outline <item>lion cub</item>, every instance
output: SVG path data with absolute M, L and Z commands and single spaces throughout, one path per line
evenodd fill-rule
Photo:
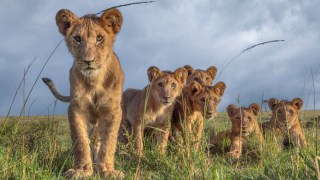
M 231 131 L 229 130 L 221 132 L 217 135 L 215 137 L 212 144 L 216 145 L 223 141 L 224 137 L 229 137 L 231 141 L 231 145 L 230 150 L 227 154 L 229 157 L 237 159 L 241 156 L 243 146 L 248 140 L 249 135 L 253 135 L 257 137 L 261 145 L 263 142 L 263 135 L 259 127 L 257 120 L 258 115 L 260 110 L 260 106 L 256 103 L 252 103 L 248 108 L 244 107 L 237 108 L 235 105 L 231 104 L 226 108 L 229 119 L 230 118 L 232 125 Z
M 205 86 L 209 86 L 212 84 L 215 77 L 217 73 L 217 69 L 215 66 L 211 66 L 205 70 L 198 69 L 194 70 L 190 65 L 185 65 L 184 68 L 188 70 L 188 74 L 187 83 L 191 82 L 192 81 L 196 81 L 200 83 L 201 85 Z
M 61 100 L 70 101 L 68 112 L 68 117 L 70 128 L 72 142 L 74 161 L 73 168 L 68 170 L 66 174 L 68 178 L 84 178 L 93 175 L 93 161 L 91 155 L 89 133 L 89 123 L 95 124 L 98 138 L 101 146 L 97 152 L 95 165 L 100 176 L 104 178 L 117 177 L 123 178 L 123 172 L 114 169 L 114 159 L 117 141 L 117 135 L 121 120 L 121 97 L 124 79 L 124 75 L 119 61 L 113 50 L 113 45 L 117 35 L 120 31 L 123 19 L 120 11 L 116 9 L 110 9 L 106 11 L 99 17 L 92 15 L 85 15 L 79 19 L 71 10 L 61 9 L 56 16 L 56 23 L 60 32 L 65 38 L 66 44 L 74 59 L 69 75 L 70 85 L 70 96 Z M 44 79 L 44 82 L 48 82 L 54 84 L 48 79 Z
M 173 103 L 175 102 L 175 98 L 179 96 L 185 83 L 187 76 L 187 70 L 183 68 L 178 68 L 175 72 L 165 71 L 161 71 L 157 67 L 153 66 L 147 70 L 148 77 L 150 84 L 146 86 L 143 90 L 131 89 L 127 89 L 123 94 L 122 108 L 123 110 L 122 125 L 120 129 L 120 141 L 124 140 L 123 130 L 132 128 L 133 138 L 135 142 L 135 147 L 137 150 L 139 155 L 142 155 L 143 144 L 142 140 L 144 128 L 148 126 L 153 126 L 159 129 L 155 133 L 156 141 L 160 146 L 160 152 L 161 154 L 165 153 L 169 132 L 169 124 L 173 109 Z
M 172 119 L 172 128 L 174 137 L 179 133 L 183 132 L 184 137 L 187 134 L 193 135 L 193 127 L 196 127 L 196 131 L 193 139 L 197 145 L 201 137 L 203 129 L 204 119 L 210 119 L 216 117 L 217 108 L 220 102 L 226 88 L 225 82 L 219 82 L 214 86 L 203 86 L 196 81 L 192 81 L 186 85 L 183 89 L 182 95 L 177 98 L 177 102 L 175 105 L 174 111 Z M 182 127 L 186 127 L 185 129 Z M 195 146 L 198 147 L 198 145 Z
M 264 132 L 270 131 L 274 134 L 276 138 L 282 138 L 282 144 L 286 147 L 291 144 L 290 141 L 294 145 L 300 147 L 305 147 L 307 143 L 299 121 L 299 114 L 303 104 L 303 100 L 299 98 L 296 98 L 291 101 L 283 100 L 282 101 L 275 98 L 271 98 L 268 102 L 268 105 L 272 112 L 272 115 L 270 121 L 263 123 L 262 126 Z

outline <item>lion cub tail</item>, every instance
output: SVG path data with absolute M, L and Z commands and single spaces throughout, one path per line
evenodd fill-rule
M 66 102 L 67 103 L 71 101 L 71 96 L 64 96 L 59 93 L 56 88 L 55 85 L 51 79 L 47 78 L 42 78 L 42 80 L 48 87 L 54 96 L 59 100 L 63 102 Z

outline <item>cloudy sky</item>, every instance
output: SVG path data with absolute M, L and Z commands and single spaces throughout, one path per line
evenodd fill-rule
M 204 69 L 214 64 L 222 74 L 217 81 L 223 81 L 228 85 L 219 110 L 224 111 L 227 105 L 231 103 L 236 104 L 239 96 L 241 105 L 248 105 L 253 102 L 260 103 L 262 98 L 266 99 L 274 97 L 291 100 L 296 97 L 304 98 L 304 108 L 313 110 L 315 101 L 315 108 L 320 110 L 320 30 L 320 0 L 306 0 L 302 1 L 294 0 L 245 0 L 241 1 L 225 0 L 159 0 L 154 3 L 120 8 L 124 18 L 122 29 L 116 40 L 115 51 L 119 57 L 126 76 L 124 88 L 143 88 L 147 83 L 146 69 L 150 66 L 155 65 L 164 70 L 174 70 L 178 67 L 188 64 L 196 68 Z M 128 0 L 124 1 L 105 1 L 97 0 L 93 1 L 31 0 L 2 0 L 0 8 L 0 34 L 1 38 L 0 49 L 0 115 L 6 115 L 16 92 L 18 93 L 11 112 L 16 115 L 20 114 L 23 104 L 23 98 L 27 96 L 36 78 L 48 57 L 56 46 L 64 38 L 59 34 L 55 21 L 55 14 L 59 9 L 66 8 L 71 10 L 80 17 L 86 14 L 91 14 L 115 5 L 133 2 Z M 68 72 L 73 60 L 64 42 L 54 54 L 40 76 L 52 78 L 56 84 L 59 91 L 66 95 L 69 94 Z M 54 107 L 55 99 L 40 79 L 35 85 L 26 105 L 26 114 L 37 115 L 45 115 L 49 113 L 66 114 L 67 104 L 58 102 Z M 284 38 L 285 42 L 275 43 L 259 46 L 241 55 L 227 67 L 228 62 L 243 50 L 252 45 L 262 42 Z M 35 57 L 36 59 L 30 68 L 21 89 L 17 88 L 28 66 Z

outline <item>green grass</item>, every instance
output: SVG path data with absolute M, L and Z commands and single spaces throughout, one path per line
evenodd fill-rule
M 317 179 L 319 171 L 316 166 L 316 158 L 320 156 L 319 149 L 316 157 L 316 143 L 320 144 L 320 140 L 316 136 L 316 128 L 312 127 L 304 130 L 308 141 L 308 147 L 302 150 L 297 149 L 283 150 L 272 140 L 267 138 L 262 149 L 252 143 L 244 152 L 240 160 L 236 161 L 232 161 L 224 156 L 228 149 L 230 142 L 227 141 L 222 151 L 217 153 L 212 153 L 208 151 L 209 145 L 209 138 L 214 132 L 219 132 L 226 129 L 230 129 L 231 125 L 225 113 L 219 113 L 219 116 L 213 121 L 207 121 L 201 143 L 200 150 L 197 152 L 190 148 L 179 148 L 174 143 L 169 143 L 167 155 L 162 156 L 158 153 L 157 146 L 153 143 L 152 138 L 145 139 L 144 155 L 140 160 L 135 154 L 132 145 L 125 146 L 119 143 L 116 155 L 116 168 L 122 170 L 125 174 L 127 179 Z M 0 118 L 0 179 L 64 179 L 63 172 L 72 167 L 71 143 L 67 118 L 63 116 L 47 117 L 20 117 Z M 313 117 L 320 115 L 319 111 L 306 111 L 301 114 L 302 125 L 307 122 L 314 121 Z M 270 117 L 270 113 L 264 112 L 259 121 L 265 121 Z M 96 174 L 92 179 L 100 179 Z M 189 150 L 192 156 L 187 156 Z

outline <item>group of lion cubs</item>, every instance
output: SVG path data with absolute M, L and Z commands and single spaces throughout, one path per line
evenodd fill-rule
M 123 18 L 120 11 L 114 8 L 106 10 L 100 17 L 93 15 L 85 15 L 79 19 L 71 10 L 61 9 L 56 16 L 56 22 L 60 32 L 64 36 L 68 49 L 74 58 L 74 62 L 70 70 L 70 96 L 64 96 L 58 93 L 53 82 L 47 78 L 42 79 L 48 86 L 55 97 L 64 102 L 69 102 L 68 117 L 72 142 L 74 161 L 73 168 L 66 172 L 67 178 L 80 178 L 91 176 L 95 169 L 101 177 L 117 177 L 121 178 L 125 175 L 114 168 L 114 157 L 117 141 L 127 142 L 124 132 L 131 132 L 138 155 L 142 155 L 143 143 L 142 139 L 145 127 L 156 127 L 155 134 L 156 141 L 160 148 L 160 153 L 165 153 L 169 135 L 174 139 L 179 134 L 183 137 L 190 134 L 196 148 L 202 135 L 204 119 L 209 119 L 216 116 L 217 108 L 226 88 L 225 83 L 219 82 L 211 86 L 217 72 L 213 65 L 206 70 L 195 70 L 190 66 L 185 66 L 174 71 L 162 71 L 154 65 L 147 70 L 149 83 L 143 90 L 129 89 L 123 92 L 124 74 L 119 61 L 113 50 L 114 41 L 121 28 Z M 262 125 L 263 130 L 272 130 L 286 141 L 290 138 L 296 145 L 305 146 L 306 141 L 297 118 L 303 102 L 299 97 L 290 101 L 282 101 L 273 98 L 268 102 L 273 114 L 270 121 Z M 232 128 L 229 134 L 231 141 L 231 149 L 228 155 L 235 158 L 239 158 L 241 154 L 242 144 L 249 134 L 256 134 L 262 143 L 263 139 L 257 120 L 260 108 L 259 104 L 251 104 L 248 108 L 231 105 L 227 106 L 227 113 L 232 122 Z M 94 125 L 90 131 L 90 124 Z M 196 132 L 192 132 L 194 128 Z

